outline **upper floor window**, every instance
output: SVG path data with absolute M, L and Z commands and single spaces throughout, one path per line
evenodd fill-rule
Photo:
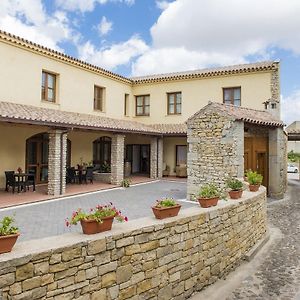
M 136 116 L 149 116 L 150 114 L 150 95 L 139 95 L 141 96 L 136 96 Z
M 125 116 L 129 116 L 129 94 L 125 94 L 124 99 L 124 114 Z
M 231 104 L 237 106 L 241 106 L 241 87 L 234 87 L 230 88 L 223 88 L 223 103 L 226 104 Z
M 173 93 L 169 93 L 167 94 L 168 98 L 168 114 L 181 114 L 181 102 L 182 97 L 181 92 L 175 92 Z
M 56 75 L 45 71 L 43 71 L 42 74 L 42 83 L 41 96 L 42 100 L 48 101 L 51 102 L 55 102 L 56 100 Z
M 95 85 L 94 88 L 94 110 L 104 111 L 104 104 L 105 88 L 101 87 Z

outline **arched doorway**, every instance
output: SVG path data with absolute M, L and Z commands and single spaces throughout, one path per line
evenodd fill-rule
M 48 180 L 48 167 L 49 145 L 49 137 L 48 133 L 41 133 L 31 137 L 26 140 L 26 172 L 29 173 L 35 174 L 36 183 L 46 183 Z M 67 143 L 67 166 L 69 166 L 71 161 L 71 142 L 68 138 Z

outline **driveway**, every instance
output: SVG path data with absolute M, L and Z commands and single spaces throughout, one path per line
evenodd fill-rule
M 126 189 L 119 188 L 111 190 L 95 192 L 90 194 L 57 199 L 44 202 L 20 206 L 13 208 L 9 208 L 0 210 L 0 218 L 6 215 L 11 215 L 15 214 L 15 218 L 20 229 L 21 233 L 20 240 L 25 240 L 36 239 L 44 237 L 59 235 L 64 233 L 76 231 L 81 231 L 80 225 L 70 228 L 66 228 L 64 221 L 66 217 L 71 216 L 72 212 L 78 208 L 82 208 L 86 210 L 100 204 L 105 204 L 112 202 L 129 220 L 152 216 L 151 205 L 158 199 L 165 197 L 171 197 L 175 199 L 186 199 L 186 183 L 161 181 L 137 185 Z M 186 208 L 195 205 L 194 203 L 181 202 L 182 208 Z

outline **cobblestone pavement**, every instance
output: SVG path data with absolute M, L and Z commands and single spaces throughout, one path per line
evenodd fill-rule
M 71 216 L 72 212 L 80 207 L 86 210 L 99 204 L 106 204 L 111 202 L 127 216 L 129 220 L 152 216 L 153 214 L 151 208 L 152 204 L 158 199 L 164 197 L 172 197 L 175 199 L 182 199 L 186 198 L 186 183 L 174 182 L 161 181 L 133 186 L 127 189 L 114 189 L 92 193 L 90 194 L 63 198 L 53 201 L 49 201 L 0 210 L 0 218 L 6 215 L 10 215 L 14 214 L 17 224 L 21 231 L 20 240 L 27 240 L 58 235 L 72 231 L 81 231 L 80 225 L 70 228 L 66 228 L 64 221 L 66 217 Z M 181 202 L 183 208 L 189 207 L 196 204 Z
M 279 228 L 283 235 L 271 245 L 262 262 L 253 274 L 249 274 L 241 283 L 226 299 L 231 300 L 245 299 L 254 300 L 300 300 L 300 184 L 299 180 L 293 179 L 289 179 L 289 190 L 286 199 L 278 201 L 270 201 L 268 204 L 268 216 L 270 225 Z

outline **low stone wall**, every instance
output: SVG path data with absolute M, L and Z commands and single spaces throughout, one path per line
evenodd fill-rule
M 125 224 L 114 224 L 112 231 L 91 236 L 72 233 L 40 240 L 17 243 L 12 253 L 0 255 L 0 279 L 1 299 L 23 300 L 30 299 L 90 299 L 94 300 L 113 299 L 185 299 L 226 274 L 240 262 L 244 255 L 265 233 L 267 227 L 265 190 L 262 186 L 259 192 L 253 193 L 245 191 L 242 200 L 221 201 L 216 208 L 204 209 L 197 206 L 180 211 L 180 216 L 162 221 L 149 218 L 134 220 Z
M 111 184 L 111 173 L 105 173 L 93 172 L 93 180 L 96 181 L 107 183 Z

